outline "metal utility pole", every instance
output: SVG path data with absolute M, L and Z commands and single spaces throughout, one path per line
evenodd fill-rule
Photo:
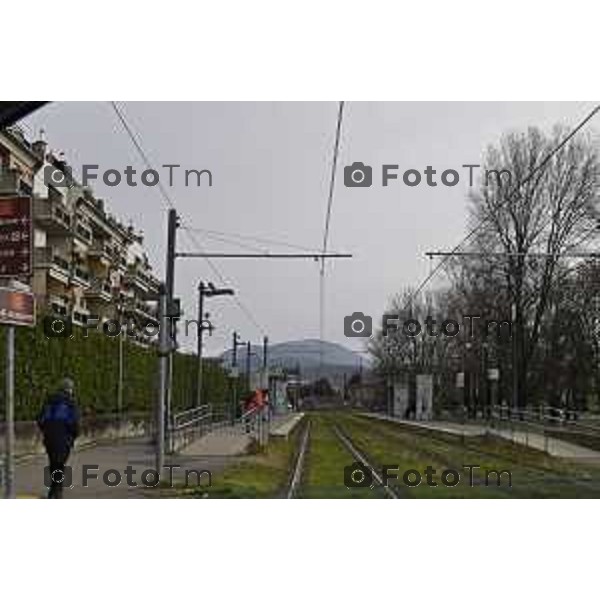
M 246 345 L 246 386 L 248 390 L 250 390 L 251 378 L 251 372 L 250 374 L 251 366 L 251 358 L 252 350 L 250 341 L 248 341 Z
M 268 343 L 269 341 L 267 336 L 263 336 L 263 368 L 266 374 L 266 372 L 268 361 Z
M 117 398 L 117 409 L 119 424 L 122 420 L 123 402 L 124 370 L 124 338 L 126 334 L 126 327 L 123 327 L 122 318 L 124 314 L 123 307 L 119 304 L 117 307 L 117 312 L 120 329 L 120 333 L 118 341 L 118 375 Z
M 6 330 L 6 427 L 5 472 L 5 498 L 9 499 L 15 497 L 14 473 L 15 469 L 14 457 L 15 453 L 14 404 L 14 366 L 15 358 L 14 354 L 15 332 L 14 326 L 9 325 Z
M 267 336 L 264 336 L 263 339 L 262 364 L 262 374 L 261 387 L 264 389 L 269 389 L 269 384 L 268 361 L 268 348 L 269 340 Z
M 179 225 L 179 221 L 176 210 L 172 208 L 168 212 L 167 246 L 166 261 L 166 272 L 165 276 L 166 288 L 166 306 L 163 316 L 165 319 L 164 327 L 169 337 L 169 348 L 175 346 L 176 336 L 176 321 L 174 317 L 171 313 L 174 307 L 174 289 L 176 246 L 176 232 Z M 172 392 L 173 368 L 173 353 L 169 352 L 168 357 L 167 376 L 165 380 L 165 391 L 166 415 L 167 423 L 169 423 L 171 418 Z
M 518 304 L 514 301 L 511 308 L 511 316 L 513 329 L 512 334 L 512 365 L 513 369 L 512 388 L 512 409 L 511 413 L 515 415 L 518 414 L 519 406 L 520 381 L 521 373 L 520 338 L 521 331 L 520 328 L 520 318 Z
M 202 402 L 202 362 L 203 342 L 204 326 L 203 322 L 204 314 L 203 304 L 205 292 L 205 286 L 203 281 L 200 281 L 198 288 L 198 323 L 197 346 L 197 359 L 196 406 L 199 407 Z
M 211 297 L 223 295 L 234 295 L 234 290 L 229 288 L 217 288 L 211 283 L 206 284 L 201 280 L 198 287 L 198 325 L 197 348 L 198 361 L 197 370 L 196 395 L 196 406 L 202 405 L 202 380 L 203 372 L 202 367 L 203 337 L 204 331 L 213 331 L 212 323 L 204 327 L 204 315 L 208 318 L 209 314 L 205 315 L 203 306 L 205 297 Z
M 176 233 L 178 226 L 178 217 L 175 209 L 170 209 L 168 213 L 167 249 L 166 264 L 166 288 L 167 302 L 172 302 L 174 295 L 175 259 L 176 255 Z
M 165 440 L 165 417 L 168 365 L 168 357 L 170 354 L 170 348 L 167 313 L 167 298 L 165 286 L 161 284 L 160 288 L 159 307 L 159 379 L 158 400 L 156 410 L 157 433 L 156 438 L 156 470 L 161 474 L 164 464 Z
M 233 335 L 232 351 L 233 349 L 232 360 L 232 403 L 231 420 L 234 424 L 235 419 L 237 404 L 237 379 L 238 375 L 237 356 L 237 348 L 243 345 L 243 342 L 239 340 L 239 334 L 234 330 Z

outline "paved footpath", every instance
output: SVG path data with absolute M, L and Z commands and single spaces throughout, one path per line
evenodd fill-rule
M 522 430 L 512 430 L 505 427 L 490 427 L 485 424 L 460 423 L 437 421 L 414 421 L 370 413 L 363 413 L 367 417 L 395 422 L 408 426 L 438 431 L 460 436 L 481 436 L 487 434 L 497 436 L 515 443 L 526 446 L 545 452 L 554 457 L 576 460 L 589 460 L 600 461 L 600 452 L 591 449 L 586 447 L 534 432 Z
M 64 498 L 78 499 L 83 498 L 157 498 L 162 491 L 142 485 L 141 475 L 144 471 L 155 467 L 154 447 L 148 438 L 135 438 L 77 446 L 68 461 L 72 474 L 72 488 L 65 488 Z M 231 427 L 219 427 L 191 444 L 178 454 L 165 456 L 165 465 L 177 465 L 182 468 L 172 468 L 174 484 L 185 482 L 185 470 L 210 471 L 212 475 L 239 461 L 239 456 L 246 453 L 252 441 L 251 435 L 241 423 Z M 18 461 L 15 470 L 17 498 L 39 498 L 47 496 L 47 489 L 44 484 L 44 469 L 47 465 L 46 456 L 39 455 Z M 121 485 L 110 487 L 103 482 L 103 474 L 110 469 L 115 469 L 121 473 Z M 296 417 L 292 415 L 274 416 L 271 422 L 272 431 L 285 425 Z M 96 465 L 98 468 L 89 468 L 88 472 L 99 475 L 97 479 L 89 479 L 87 487 L 83 486 L 83 465 Z M 130 475 L 132 481 L 137 482 L 137 487 L 128 486 L 125 469 L 129 466 L 137 472 Z M 168 482 L 170 477 L 169 471 L 165 469 L 160 480 Z M 195 483 L 197 477 L 190 473 L 190 482 Z M 205 474 L 202 483 L 208 481 Z
M 70 456 L 68 464 L 72 469 L 72 489 L 65 488 L 64 497 L 73 499 L 86 498 L 155 498 L 161 494 L 160 490 L 145 487 L 141 482 L 142 472 L 148 469 L 154 469 L 155 463 L 154 447 L 148 439 L 131 439 L 118 442 L 94 445 L 75 450 Z M 17 462 L 15 473 L 17 498 L 38 498 L 46 496 L 47 490 L 44 484 L 44 469 L 47 460 L 43 455 L 25 461 Z M 173 468 L 173 480 L 176 484 L 184 482 L 184 469 L 208 470 L 213 474 L 225 469 L 232 461 L 232 457 L 220 456 L 166 455 L 165 460 L 166 465 L 180 465 L 180 469 Z M 102 480 L 102 476 L 109 468 L 120 471 L 122 479 L 121 484 L 115 487 L 106 486 Z M 98 470 L 88 470 L 98 475 L 98 479 L 91 479 L 87 487 L 83 487 L 82 482 L 83 465 L 98 465 Z M 125 470 L 129 465 L 137 472 L 131 475 L 132 481 L 137 482 L 139 487 L 128 487 Z M 169 481 L 169 471 L 165 469 L 163 476 L 164 481 Z M 189 480 L 195 483 L 196 477 L 192 473 Z
M 475 437 L 485 435 L 487 431 L 486 425 L 474 424 L 464 424 L 442 421 L 422 421 L 408 420 L 381 414 L 373 413 L 362 413 L 364 416 L 375 419 L 394 422 L 405 425 L 418 428 L 432 430 L 459 436 Z
M 201 438 L 193 442 L 181 451 L 182 456 L 224 457 L 239 456 L 247 453 L 254 439 L 255 431 L 247 429 L 246 425 L 241 422 L 235 425 L 218 427 Z M 272 416 L 269 425 L 270 435 L 287 437 L 293 428 L 303 417 L 303 413 L 289 413 L 285 414 Z

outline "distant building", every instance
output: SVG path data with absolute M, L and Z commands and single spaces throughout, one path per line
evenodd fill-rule
M 46 141 L 40 140 L 31 144 L 17 126 L 0 131 L 0 196 L 31 195 L 34 224 L 34 272 L 31 283 L 39 311 L 71 318 L 76 325 L 83 325 L 89 318 L 129 320 L 136 324 L 135 331 L 140 331 L 148 321 L 157 321 L 156 298 L 160 282 L 154 275 L 142 246 L 143 240 L 141 234 L 117 221 L 106 209 L 103 200 L 95 197 L 91 189 L 70 180 L 70 186 L 60 184 L 69 181 L 69 168 L 63 158 L 48 151 Z M 54 184 L 46 184 L 44 175 L 49 169 L 55 171 Z M 145 341 L 140 334 L 139 341 Z

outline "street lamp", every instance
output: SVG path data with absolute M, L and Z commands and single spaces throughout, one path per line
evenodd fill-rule
M 231 422 L 234 425 L 237 406 L 237 381 L 239 374 L 237 362 L 237 351 L 238 347 L 243 346 L 244 342 L 239 339 L 239 334 L 234 330 L 232 338 L 232 358 L 231 369 L 232 399 Z
M 247 388 L 250 392 L 251 382 L 251 356 L 258 356 L 258 354 L 252 351 L 252 346 L 250 340 L 246 344 L 246 374 Z
M 198 324 L 197 347 L 198 361 L 197 366 L 196 401 L 196 405 L 200 407 L 202 400 L 202 380 L 203 372 L 202 365 L 203 337 L 204 331 L 208 331 L 212 332 L 213 328 L 212 324 L 205 325 L 204 320 L 205 315 L 208 319 L 209 314 L 204 312 L 204 298 L 228 295 L 234 295 L 234 290 L 229 288 L 216 288 L 213 283 L 206 284 L 201 280 L 198 286 Z
M 122 319 L 125 312 L 125 308 L 123 302 L 120 300 L 115 306 L 119 323 L 120 331 L 118 342 L 118 375 L 117 398 L 117 409 L 119 422 L 120 424 L 122 419 L 123 403 L 124 371 L 124 339 L 125 333 L 123 330 L 123 326 Z

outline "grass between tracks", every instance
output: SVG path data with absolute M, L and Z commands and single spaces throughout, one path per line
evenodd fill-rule
M 286 485 L 301 427 L 297 426 L 288 438 L 272 438 L 266 449 L 255 448 L 252 454 L 240 458 L 239 462 L 219 473 L 214 473 L 211 487 L 204 486 L 178 490 L 178 497 L 218 499 L 236 498 L 257 499 L 275 498 L 279 497 Z
M 311 438 L 305 461 L 305 467 L 298 496 L 302 498 L 385 498 L 382 489 L 346 488 L 344 481 L 344 468 L 354 462 L 349 452 L 337 438 L 331 426 L 338 423 L 357 447 L 368 456 L 376 468 L 386 465 L 398 465 L 396 487 L 403 498 L 600 498 L 600 465 L 575 463 L 553 458 L 539 451 L 492 437 L 465 438 L 385 421 L 378 421 L 354 414 L 342 413 L 311 413 Z M 288 439 L 272 439 L 267 449 L 242 458 L 239 462 L 222 472 L 213 474 L 212 486 L 177 490 L 178 497 L 237 498 L 281 498 L 289 478 L 302 427 L 298 426 Z M 512 471 L 512 487 L 508 486 L 508 478 L 504 474 L 498 487 L 494 476 L 490 477 L 489 486 L 485 485 L 485 469 Z M 402 482 L 403 472 L 414 468 L 422 474 L 422 483 L 416 487 L 409 487 Z M 454 487 L 446 487 L 441 481 L 441 472 L 446 469 L 454 469 L 460 473 L 460 483 Z M 480 469 L 474 471 L 474 486 L 470 488 L 468 472 L 462 466 L 467 464 L 479 465 Z M 426 484 L 425 470 L 428 465 L 435 469 L 435 487 Z
M 490 437 L 467 438 L 463 441 L 460 437 L 382 421 L 375 421 L 365 417 L 343 415 L 340 420 L 355 444 L 369 455 L 375 465 L 398 464 L 400 481 L 399 487 L 404 496 L 420 498 L 553 498 L 600 497 L 600 469 L 598 465 L 575 463 L 550 457 L 542 452 L 506 441 Z M 403 472 L 409 469 L 417 469 L 423 474 L 422 483 L 416 487 L 407 487 L 401 480 Z M 440 474 L 445 469 L 456 469 L 462 477 L 457 487 L 448 487 L 441 484 Z M 510 470 L 512 475 L 512 487 L 508 487 L 508 478 L 503 474 L 501 486 L 497 486 L 495 477 L 490 477 L 488 486 L 484 486 L 486 470 Z M 437 471 L 435 479 L 439 484 L 435 487 L 427 485 L 423 470 L 430 465 Z M 466 463 L 479 465 L 480 469 L 474 471 L 474 487 L 469 486 L 468 471 L 463 468 Z
M 318 498 L 322 499 L 339 498 L 382 498 L 382 490 L 373 490 L 366 488 L 347 488 L 344 483 L 344 468 L 354 462 L 351 455 L 338 439 L 331 428 L 334 421 L 331 417 L 324 415 L 310 416 L 312 423 L 310 444 L 308 453 L 306 458 L 305 469 L 299 496 L 303 498 Z

